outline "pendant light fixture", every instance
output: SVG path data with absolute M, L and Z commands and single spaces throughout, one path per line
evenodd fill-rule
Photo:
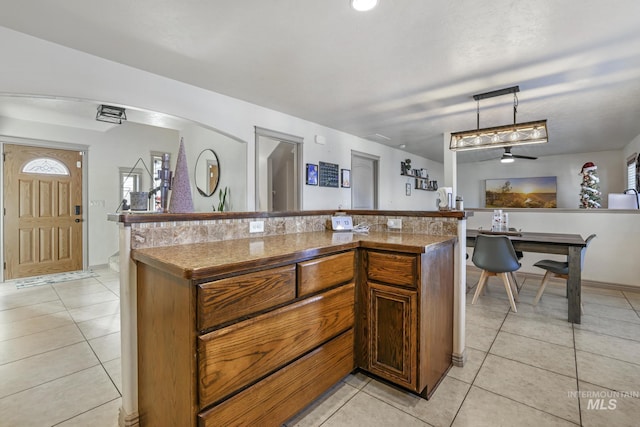
M 477 103 L 477 129 L 472 130 L 455 132 L 451 134 L 450 146 L 450 150 L 455 151 L 460 151 L 506 147 L 520 145 L 544 143 L 548 142 L 548 136 L 546 120 L 542 120 L 517 124 L 516 119 L 518 100 L 516 93 L 519 92 L 519 86 L 515 86 L 485 93 L 479 94 L 473 96 Z M 504 95 L 512 93 L 514 97 L 513 112 L 514 119 L 513 124 L 488 128 L 480 129 L 480 113 L 479 100 Z

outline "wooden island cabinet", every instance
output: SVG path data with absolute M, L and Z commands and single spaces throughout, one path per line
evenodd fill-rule
M 132 254 L 137 266 L 138 381 L 140 426 L 280 426 L 357 367 L 427 397 L 451 365 L 453 306 L 453 237 L 434 236 L 408 237 L 391 245 L 385 236 L 354 236 L 332 240 L 331 233 L 301 233 L 314 236 L 276 237 L 136 250 Z
M 361 253 L 365 282 L 361 288 L 358 316 L 363 325 L 358 363 L 371 373 L 428 398 L 452 364 L 451 357 L 453 349 L 453 254 L 452 245 L 439 245 L 422 254 L 407 254 L 387 251 L 367 250 Z

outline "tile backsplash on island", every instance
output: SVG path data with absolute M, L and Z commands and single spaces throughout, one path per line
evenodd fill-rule
M 136 249 L 194 243 L 199 243 L 255 237 L 261 237 L 297 233 L 326 231 L 331 229 L 331 213 L 321 215 L 258 216 L 251 218 L 244 216 L 240 218 L 202 219 L 179 221 L 131 222 L 131 248 Z M 435 216 L 428 216 L 423 213 L 414 216 L 404 211 L 402 215 L 372 214 L 347 213 L 353 217 L 354 225 L 364 223 L 368 225 L 372 231 L 383 231 L 438 235 L 456 235 L 459 217 Z M 249 233 L 249 223 L 253 221 L 264 221 L 264 232 L 256 233 Z M 387 219 L 402 219 L 402 230 L 387 230 Z

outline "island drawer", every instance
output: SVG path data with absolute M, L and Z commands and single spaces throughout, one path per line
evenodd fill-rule
M 243 317 L 287 302 L 295 298 L 296 275 L 295 264 L 282 267 L 251 273 L 200 284 L 197 291 L 197 328 L 201 331 L 229 321 Z
M 351 372 L 354 368 L 354 337 L 353 328 L 347 331 L 268 377 L 199 415 L 199 427 L 228 426 L 281 426 L 284 421 L 290 418 Z
M 199 405 L 203 408 L 223 398 L 271 373 L 318 346 L 352 327 L 354 323 L 354 293 L 355 285 L 351 283 L 305 299 L 198 337 Z
M 339 284 L 346 283 L 354 279 L 354 269 L 355 251 L 348 252 L 324 257 L 298 263 L 298 296 L 305 296 Z
M 367 251 L 367 275 L 368 279 L 380 282 L 416 288 L 416 281 L 418 274 L 418 260 L 417 256 L 383 252 L 371 251 Z

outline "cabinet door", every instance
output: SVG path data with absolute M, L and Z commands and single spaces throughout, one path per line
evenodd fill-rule
M 370 372 L 404 387 L 417 391 L 417 351 L 416 347 L 417 339 L 417 292 L 405 289 L 368 282 L 370 311 L 369 310 L 370 328 L 370 349 L 369 368 Z

